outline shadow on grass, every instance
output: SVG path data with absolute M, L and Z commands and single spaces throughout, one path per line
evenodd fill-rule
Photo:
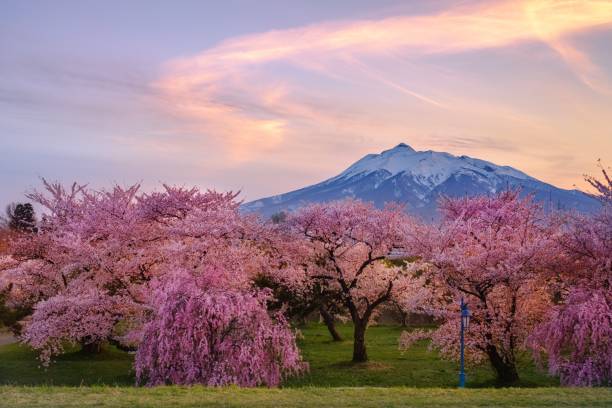
M 0 384 L 15 385 L 44 385 L 67 386 L 98 385 L 108 385 L 129 386 L 134 385 L 135 381 L 132 366 L 133 356 L 109 346 L 105 347 L 100 353 L 92 354 L 73 348 L 66 353 L 57 357 L 49 367 L 43 367 L 37 357 L 36 352 L 21 344 L 11 344 L 0 347 Z
M 356 362 L 348 361 L 346 362 L 340 362 L 332 364 L 328 367 L 336 369 L 359 370 L 384 371 L 392 369 L 393 367 L 392 365 L 374 361 L 362 362 Z

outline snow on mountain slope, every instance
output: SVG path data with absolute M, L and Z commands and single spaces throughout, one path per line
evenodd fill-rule
M 379 154 L 367 155 L 340 174 L 337 178 L 351 177 L 363 173 L 368 173 L 380 170 L 387 170 L 392 177 L 403 172 L 411 175 L 420 183 L 431 188 L 435 187 L 447 180 L 451 176 L 462 172 L 471 173 L 477 173 L 484 172 L 510 176 L 520 179 L 532 179 L 525 174 L 508 166 L 502 167 L 489 162 L 464 156 L 457 157 L 447 153 L 430 151 L 418 152 L 406 144 L 401 143 L 392 149 L 384 151 Z
M 247 203 L 243 207 L 243 211 L 256 211 L 268 216 L 276 212 L 292 210 L 311 202 L 321 202 L 351 197 L 373 202 L 378 206 L 383 206 L 386 202 L 393 201 L 404 203 L 409 211 L 427 218 L 436 217 L 436 203 L 441 195 L 457 196 L 483 194 L 491 194 L 506 188 L 520 188 L 523 194 L 533 194 L 536 200 L 542 201 L 547 209 L 573 209 L 589 212 L 598 208 L 598 202 L 582 192 L 575 190 L 563 190 L 542 182 L 520 171 L 508 166 L 499 166 L 493 163 L 465 156 L 458 157 L 448 153 L 429 151 L 416 151 L 406 144 L 402 143 L 395 147 L 377 154 L 366 155 L 337 176 L 315 185 L 291 192 Z

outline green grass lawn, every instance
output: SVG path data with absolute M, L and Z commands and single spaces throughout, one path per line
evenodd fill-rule
M 426 343 L 422 342 L 406 353 L 400 353 L 397 348 L 397 340 L 402 328 L 386 326 L 374 326 L 369 329 L 367 338 L 370 363 L 351 365 L 351 327 L 347 325 L 338 328 L 347 340 L 341 343 L 331 342 L 324 326 L 312 325 L 302 330 L 304 337 L 299 343 L 305 358 L 310 364 L 310 373 L 302 377 L 287 380 L 281 390 L 225 388 L 220 389 L 173 387 L 135 388 L 132 367 L 133 356 L 110 347 L 97 355 L 89 355 L 76 351 L 63 355 L 48 369 L 40 368 L 33 352 L 25 347 L 15 344 L 0 346 L 0 390 L 0 406 L 14 407 L 37 406 L 190 406 L 239 406 L 274 407 L 309 406 L 335 407 L 346 406 L 364 407 L 403 406 L 601 406 L 612 407 L 612 388 L 578 389 L 559 388 L 557 380 L 541 373 L 525 358 L 520 367 L 521 388 L 507 389 L 488 388 L 494 386 L 494 375 L 488 367 L 469 367 L 468 375 L 468 390 L 456 390 L 458 364 L 442 360 L 434 353 L 428 352 Z
M 391 388 L 365 387 L 262 389 L 239 389 L 234 387 L 217 389 L 201 387 L 161 387 L 149 389 L 122 387 L 38 387 L 34 388 L 0 387 L 0 407 L 82 407 L 86 406 L 126 408 L 130 407 L 256 407 L 260 408 L 303 407 L 331 408 L 354 407 L 364 408 L 399 407 L 546 407 L 554 408 L 571 407 L 610 407 L 612 403 L 612 391 L 608 389 L 576 389 L 544 388 L 484 389 L 461 390 L 453 389 L 396 387 Z
M 373 326 L 368 329 L 367 344 L 370 362 L 363 364 L 353 364 L 349 362 L 352 356 L 352 327 L 348 325 L 338 327 L 346 342 L 338 343 L 331 342 L 326 328 L 321 325 L 313 325 L 303 330 L 304 338 L 300 343 L 304 357 L 310 364 L 310 373 L 303 377 L 288 380 L 285 385 L 289 387 L 314 386 L 365 386 L 388 387 L 402 386 L 417 387 L 456 387 L 458 379 L 458 363 L 441 360 L 437 353 L 428 351 L 427 342 L 421 341 L 404 354 L 398 351 L 398 339 L 403 329 L 399 327 L 389 326 Z M 549 377 L 535 368 L 526 357 L 520 366 L 521 387 L 554 386 L 559 384 L 557 379 Z M 494 385 L 494 374 L 488 366 L 467 369 L 468 382 L 470 387 L 489 387 Z

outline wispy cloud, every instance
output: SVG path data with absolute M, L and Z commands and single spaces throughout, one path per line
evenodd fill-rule
M 529 118 L 501 104 L 484 103 L 470 99 L 469 95 L 459 96 L 437 91 L 431 84 L 436 78 L 433 73 L 425 85 L 420 78 L 410 78 L 411 71 L 404 77 L 376 69 L 376 62 L 392 60 L 398 52 L 407 60 L 414 61 L 434 55 L 454 55 L 486 49 L 508 47 L 527 42 L 542 42 L 554 49 L 582 83 L 599 92 L 607 92 L 605 76 L 585 54 L 572 46 L 568 39 L 572 34 L 612 23 L 612 1 L 564 1 L 538 0 L 521 2 L 513 0 L 497 2 L 488 1 L 464 5 L 432 15 L 418 16 L 396 16 L 374 20 L 327 22 L 292 29 L 273 31 L 230 39 L 197 55 L 172 61 L 167 64 L 165 75 L 154 85 L 169 101 L 173 113 L 193 121 L 201 133 L 219 142 L 235 160 L 246 160 L 261 152 L 269 152 L 295 136 L 296 130 L 337 133 L 338 127 L 359 134 L 381 127 L 370 123 L 368 115 L 360 116 L 350 98 L 361 98 L 361 109 L 372 109 L 370 98 L 391 91 L 402 95 L 409 104 L 420 103 L 431 109 L 462 111 L 480 108 L 480 115 L 487 111 L 504 119 L 535 123 Z M 326 108 L 330 100 L 342 98 L 349 118 Z M 304 103 L 314 93 L 310 86 L 314 82 L 321 95 L 327 95 L 328 103 Z
M 432 134 L 428 140 L 429 144 L 434 148 L 446 149 L 450 148 L 455 151 L 461 152 L 467 154 L 472 151 L 481 150 L 513 152 L 517 152 L 522 150 L 521 147 L 512 141 L 504 139 L 491 137 L 490 136 L 478 137 L 462 135 L 444 135 Z

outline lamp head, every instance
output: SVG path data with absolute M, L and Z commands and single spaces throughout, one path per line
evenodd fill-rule
M 468 308 L 468 305 L 462 301 L 461 306 L 461 317 L 463 324 L 466 330 L 469 326 L 469 323 L 471 314 Z

